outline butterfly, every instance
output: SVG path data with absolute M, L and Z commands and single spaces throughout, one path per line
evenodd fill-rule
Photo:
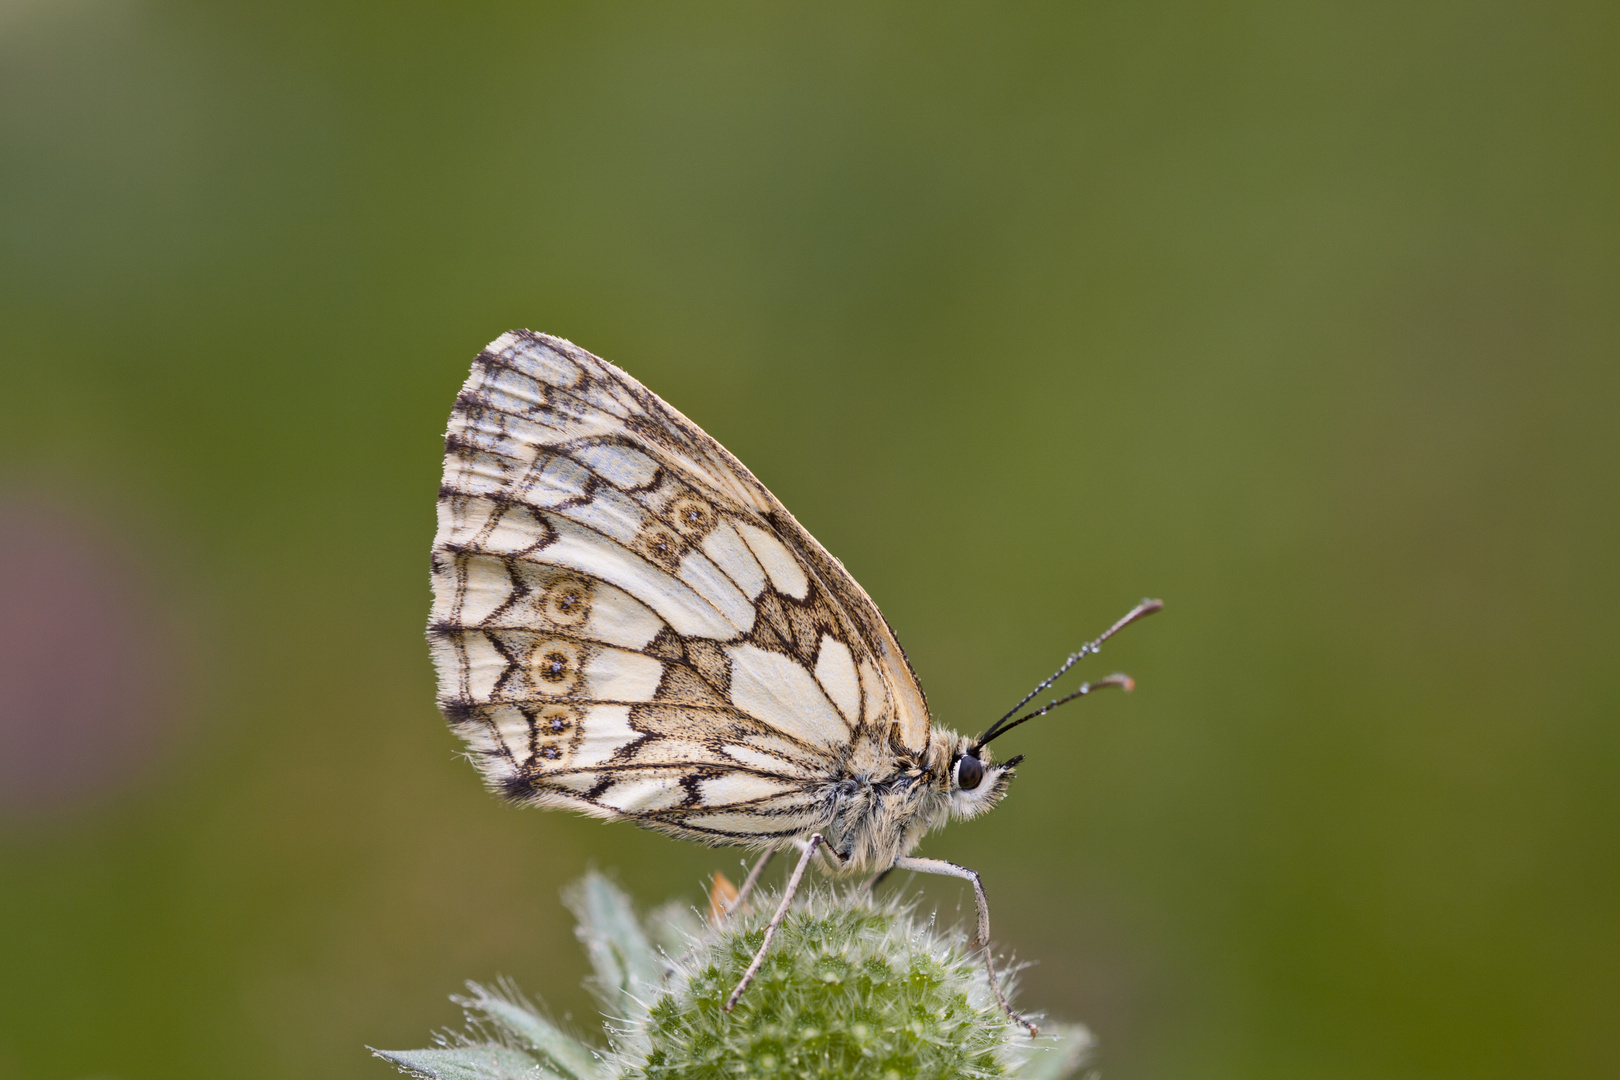
M 1133 685 L 1125 675 L 1108 675 L 1021 717 L 1020 710 L 1108 637 L 1162 605 L 1146 600 L 1076 654 L 982 735 L 967 738 L 933 726 L 921 687 L 890 626 L 862 588 L 735 456 L 625 372 L 560 338 L 519 329 L 501 336 L 478 355 L 450 416 L 432 559 L 433 605 L 428 634 L 443 712 L 490 787 L 519 803 L 578 811 L 713 845 L 738 845 L 762 851 L 730 908 L 736 910 L 776 851 L 797 848 L 800 855 L 752 965 L 726 1003 L 729 1011 L 755 974 L 810 862 L 818 854 L 831 872 L 881 874 L 897 869 L 959 877 L 972 883 L 978 912 L 974 948 L 983 948 L 992 986 L 1009 1017 L 1036 1031 L 1007 1004 L 991 962 L 987 900 L 978 873 L 953 863 L 910 855 L 925 833 L 952 818 L 974 818 L 1002 800 L 1020 757 L 995 763 L 986 746 L 1005 731 L 1097 688 Z

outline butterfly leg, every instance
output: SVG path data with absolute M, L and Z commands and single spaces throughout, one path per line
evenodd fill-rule
M 819 853 L 823 867 L 827 872 L 836 872 L 843 867 L 844 861 L 832 848 L 830 842 L 823 840 L 819 849 Z M 799 850 L 801 854 L 809 850 L 809 840 L 794 838 L 788 841 Z
M 779 906 L 766 928 L 762 942 L 745 974 L 729 996 L 724 1007 L 725 1011 L 730 1012 L 761 966 L 776 932 L 788 913 L 806 869 L 819 847 L 826 842 L 820 833 L 813 833 L 804 845 L 802 854 L 788 880 Z
M 722 918 L 728 917 L 734 912 L 740 909 L 756 885 L 762 872 L 777 853 L 774 849 L 764 853 L 754 865 L 745 879 L 736 896 L 725 908 L 721 914 Z
M 988 904 L 980 876 L 976 871 L 942 860 L 907 856 L 896 859 L 893 868 L 923 873 L 955 877 L 969 881 L 973 887 L 977 911 L 976 934 L 969 948 L 982 948 L 986 968 L 990 984 L 1000 1005 L 1009 1018 L 1024 1028 L 1032 1037 L 1038 1034 L 1038 1028 L 1011 1007 L 1001 988 L 994 966 L 990 945 Z

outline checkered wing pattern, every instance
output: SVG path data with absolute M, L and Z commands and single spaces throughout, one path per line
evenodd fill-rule
M 489 783 L 517 801 L 619 818 L 703 842 L 773 846 L 827 824 L 837 801 L 833 783 L 862 744 L 916 753 L 928 742 L 929 718 L 919 686 L 889 626 L 865 592 L 745 467 L 702 430 L 621 370 L 562 339 L 516 330 L 496 340 L 476 358 L 450 419 L 433 557 L 434 606 L 429 631 L 444 713 Z

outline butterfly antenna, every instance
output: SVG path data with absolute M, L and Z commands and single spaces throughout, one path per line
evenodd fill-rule
M 1079 690 L 1049 703 L 1034 713 L 1012 719 L 1027 704 L 1059 679 L 1084 657 L 1099 652 L 1101 644 L 1132 623 L 1162 609 L 1164 601 L 1156 599 L 1144 599 L 1096 638 L 1068 657 L 1053 674 L 1036 686 L 974 742 L 974 746 L 981 747 L 1017 725 L 1046 713 L 1060 705 L 1107 686 L 1116 686 L 1128 691 L 1134 687 L 1134 683 L 1127 675 L 1115 674 L 1096 681 L 1083 684 Z

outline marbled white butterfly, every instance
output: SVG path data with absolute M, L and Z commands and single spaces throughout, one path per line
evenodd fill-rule
M 932 727 L 921 688 L 892 631 L 869 596 L 743 465 L 702 430 L 622 371 L 562 339 L 514 330 L 479 353 L 450 418 L 432 561 L 434 600 L 429 632 L 443 712 L 491 786 L 517 802 L 630 821 L 677 837 L 763 850 L 732 907 L 741 902 L 777 849 L 801 850 L 776 917 L 783 918 L 807 866 L 818 851 L 831 872 L 882 874 L 897 869 L 955 876 L 972 882 L 978 913 L 975 942 L 990 965 L 988 910 L 978 874 L 952 863 L 909 855 L 929 829 L 986 811 L 1002 799 L 1019 758 L 993 764 L 985 745 L 1015 725 L 1101 686 L 1131 687 L 1123 674 L 1101 679 L 1022 717 L 1014 714 L 1110 635 L 1161 605 L 1146 600 L 1077 654 L 983 734 L 971 739 Z M 733 1006 L 769 948 L 776 921 L 728 1004 Z

